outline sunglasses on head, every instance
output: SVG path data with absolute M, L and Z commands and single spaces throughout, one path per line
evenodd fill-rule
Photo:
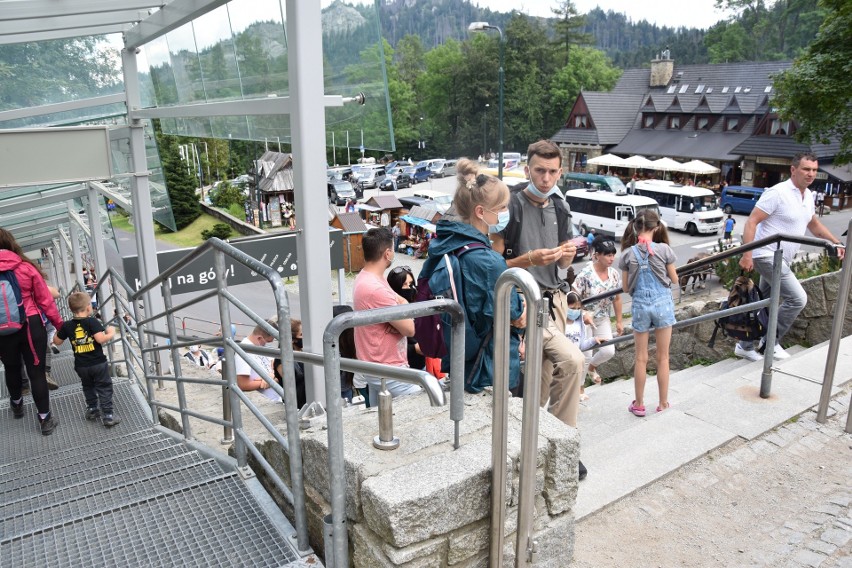
M 408 266 L 403 265 L 395 267 L 391 270 L 391 274 L 396 274 L 404 272 L 408 273 L 413 275 L 412 269 Z

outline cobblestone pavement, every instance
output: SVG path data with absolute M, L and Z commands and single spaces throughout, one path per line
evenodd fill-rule
M 852 568 L 852 435 L 844 432 L 850 394 L 848 387 L 832 399 L 828 422 L 817 424 L 815 411 L 810 411 L 752 441 L 741 441 L 721 448 L 581 522 L 576 526 L 575 567 L 587 567 L 762 566 Z

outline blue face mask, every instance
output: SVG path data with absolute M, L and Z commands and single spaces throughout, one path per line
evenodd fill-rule
M 566 311 L 566 318 L 572 321 L 578 321 L 582 316 L 582 309 L 572 309 L 568 308 Z
M 541 199 L 544 199 L 554 194 L 558 194 L 560 190 L 557 185 L 554 185 L 552 189 L 546 193 L 541 192 L 534 184 L 530 179 L 527 189 L 535 196 Z
M 510 213 L 508 210 L 497 213 L 498 221 L 497 225 L 488 225 L 488 230 L 489 234 L 493 234 L 498 233 L 504 230 L 507 226 L 510 219 Z

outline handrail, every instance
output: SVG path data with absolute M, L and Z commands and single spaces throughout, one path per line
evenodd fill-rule
M 773 273 L 772 282 L 779 282 L 783 257 L 783 250 L 779 244 L 785 241 L 824 247 L 831 254 L 836 255 L 838 246 L 824 239 L 804 236 L 775 235 L 735 247 L 729 248 L 710 256 L 677 268 L 677 273 L 690 272 L 723 259 L 740 255 L 744 252 L 775 243 L 779 245 L 773 253 Z M 770 298 L 749 304 L 741 309 L 734 308 L 683 320 L 675 323 L 673 329 L 691 326 L 704 321 L 713 320 L 737 313 L 752 311 L 756 308 L 768 306 L 768 321 L 765 341 L 765 345 L 774 345 L 776 339 L 777 315 L 780 298 L 780 290 L 778 286 L 771 286 Z M 773 349 L 768 349 L 763 359 L 760 394 L 761 398 L 769 398 L 771 392 Z M 615 289 L 581 300 L 584 305 L 622 294 L 623 290 Z M 601 343 L 596 347 L 603 347 L 633 340 L 632 336 L 620 336 Z M 835 311 L 834 324 L 838 325 L 836 320 L 840 317 L 842 325 L 843 312 Z M 833 381 L 833 364 L 832 369 L 831 381 Z
M 451 418 L 455 423 L 455 443 L 458 448 L 459 432 L 459 422 L 463 417 L 463 382 L 460 378 L 464 376 L 464 313 L 458 301 L 440 299 L 372 310 L 347 312 L 334 317 L 326 327 L 323 336 L 323 353 L 325 364 L 325 375 L 327 406 L 329 481 L 332 516 L 331 530 L 332 545 L 325 548 L 333 554 L 333 558 L 326 558 L 326 565 L 340 568 L 349 566 L 348 532 L 346 525 L 345 464 L 343 446 L 342 407 L 340 396 L 331 394 L 339 391 L 340 371 L 339 338 L 343 331 L 354 327 L 420 317 L 442 312 L 451 316 L 451 375 L 458 378 L 451 381 Z
M 542 353 L 543 329 L 549 320 L 549 302 L 542 297 L 540 289 L 532 275 L 524 269 L 510 268 L 499 277 L 495 286 L 493 407 L 492 416 L 492 486 L 489 567 L 500 568 L 503 564 L 504 523 L 506 504 L 506 460 L 508 429 L 508 413 L 510 354 L 510 307 L 511 293 L 516 286 L 520 287 L 526 300 L 527 312 L 527 323 L 525 336 L 526 352 L 532 354 L 526 360 L 523 408 L 519 487 L 518 519 L 516 533 L 516 566 L 529 566 L 534 560 L 538 543 L 532 540 L 537 442 L 539 414 L 541 357 L 533 355 Z M 498 353 L 502 355 L 502 361 L 495 360 Z

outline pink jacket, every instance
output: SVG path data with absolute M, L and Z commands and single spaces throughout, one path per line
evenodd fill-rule
M 18 281 L 22 293 L 26 317 L 42 313 L 58 330 L 62 325 L 62 321 L 53 298 L 42 275 L 30 264 L 24 261 L 16 254 L 9 250 L 1 249 L 0 254 L 0 271 L 13 270 Z

